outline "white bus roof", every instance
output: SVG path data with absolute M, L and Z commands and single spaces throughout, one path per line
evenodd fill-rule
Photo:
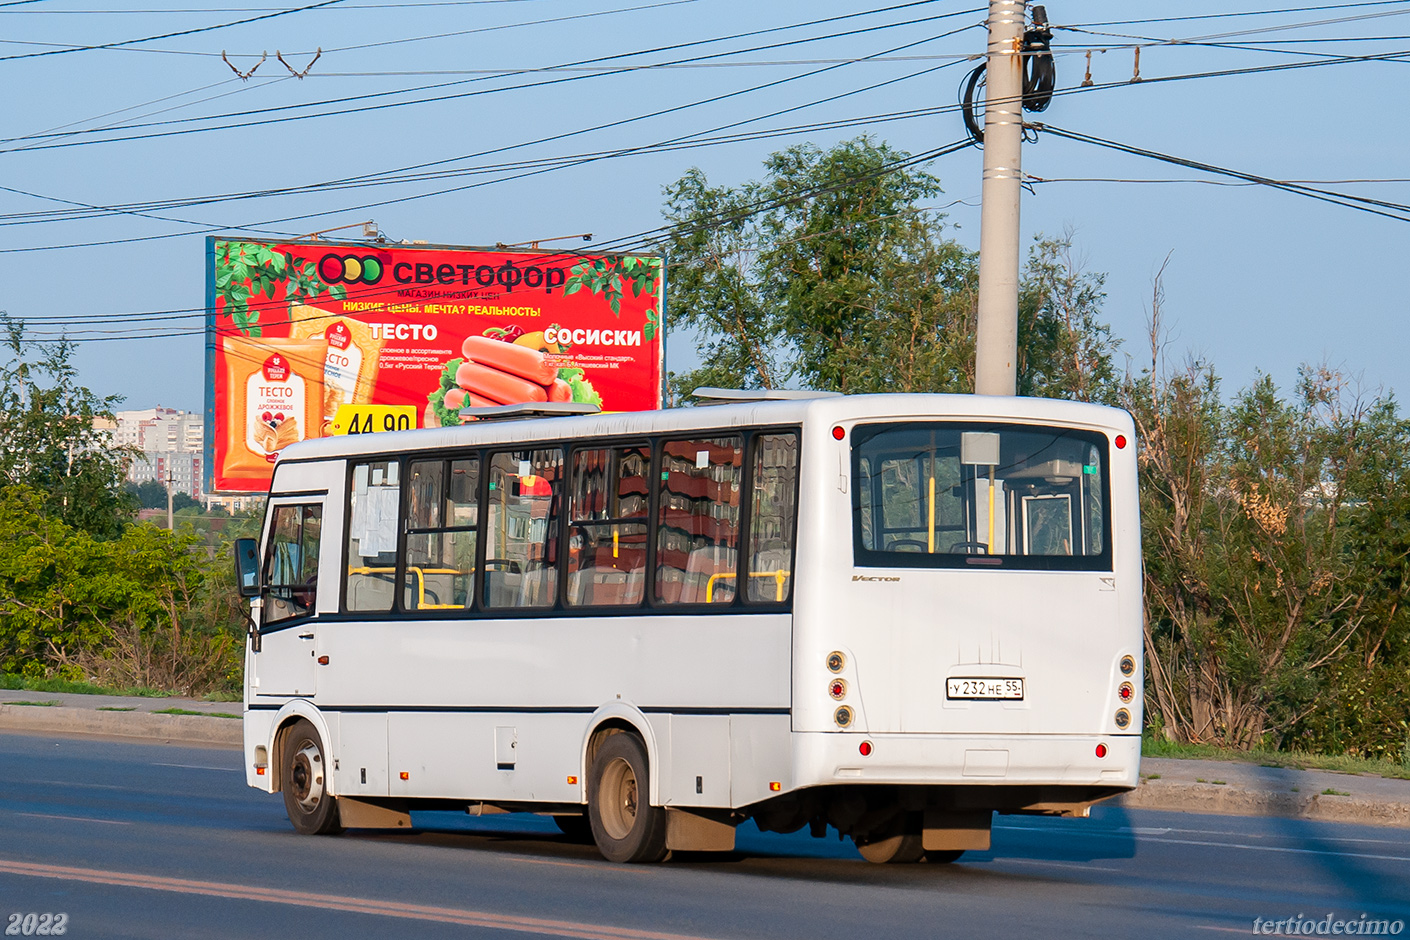
M 992 420 L 1046 423 L 1133 433 L 1132 419 L 1124 410 L 1095 404 L 1039 398 L 927 394 L 877 394 L 840 396 L 789 401 L 762 401 L 649 411 L 472 423 L 460 426 L 321 438 L 293 444 L 281 452 L 281 462 L 504 444 L 542 440 L 565 440 L 685 432 L 693 430 L 845 421 L 919 418 L 965 420 Z

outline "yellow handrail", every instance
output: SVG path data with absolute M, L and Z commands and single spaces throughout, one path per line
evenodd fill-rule
M 785 589 L 784 584 L 791 575 L 791 571 L 783 570 L 764 572 L 751 572 L 749 577 L 773 577 L 776 581 L 776 599 L 779 603 L 784 600 Z M 705 603 L 712 603 L 715 581 L 723 579 L 735 579 L 737 575 L 733 572 L 722 572 L 711 575 L 707 581 Z
M 417 566 L 408 566 L 408 571 L 415 572 L 418 584 L 418 609 L 461 609 L 463 605 L 455 604 L 427 604 L 425 600 L 425 574 L 446 574 L 450 575 L 473 574 L 473 569 L 467 572 L 459 569 L 439 568 L 424 568 Z M 364 575 L 377 574 L 395 574 L 395 567 L 351 567 L 347 570 L 349 575 L 358 574 Z

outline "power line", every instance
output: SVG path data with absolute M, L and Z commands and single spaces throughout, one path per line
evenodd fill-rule
M 214 31 L 329 6 L 343 2 L 343 0 L 322 0 L 322 2 L 302 7 L 282 10 L 227 23 L 176 31 L 140 38 L 108 43 L 49 50 L 41 52 L 26 53 L 0 57 L 0 61 L 6 61 L 41 57 L 86 51 L 114 49 L 157 40 Z
M 567 15 L 536 20 L 509 23 L 393 40 L 388 40 L 319 50 L 322 54 L 360 50 L 384 46 L 418 42 L 578 20 L 698 2 L 698 0 L 661 0 L 654 3 L 632 7 Z M 180 50 L 133 48 L 125 48 L 120 51 L 142 52 L 150 54 L 177 55 L 218 58 L 227 56 L 225 52 L 209 52 L 194 50 Z M 70 51 L 95 48 L 70 44 L 22 40 L 0 40 L 1 43 L 58 47 Z M 262 58 L 263 54 L 228 53 L 229 58 Z M 314 55 L 312 51 L 293 51 L 290 56 Z
M 563 140 L 586 132 L 607 129 L 712 103 L 810 77 L 870 58 L 862 57 L 848 60 L 804 73 L 613 122 L 467 156 L 463 159 L 516 149 L 532 144 Z M 171 208 L 248 198 L 265 198 L 271 196 L 401 182 L 436 177 L 429 174 L 397 178 L 389 171 L 335 184 L 319 184 L 303 187 L 291 187 L 240 194 L 230 194 L 216 198 L 191 199 L 129 204 L 114 210 L 124 212 L 140 209 Z M 642 147 L 609 152 L 608 155 L 628 155 L 634 152 L 658 149 L 668 149 L 671 144 L 827 103 L 922 76 L 954 64 L 956 60 L 927 69 L 853 89 L 818 100 L 813 100 L 797 106 L 786 108 Z M 55 212 L 44 214 L 26 213 L 0 217 L 39 221 L 57 221 L 93 217 L 92 209 L 101 214 L 102 208 L 78 203 L 84 211 L 67 213 L 62 216 Z M 875 54 L 883 55 L 947 37 L 972 28 L 967 26 L 947 33 L 901 45 Z M 480 167 L 459 171 L 444 171 L 441 177 L 483 171 Z M 34 193 L 11 189 L 16 193 L 42 199 L 50 198 Z M 0 224 L 22 224 L 13 221 Z M 505 164 L 491 169 L 504 169 Z M 560 158 L 551 158 L 549 162 L 555 162 Z M 186 220 L 173 220 L 189 224 Z
M 608 75 L 626 74 L 641 66 L 623 65 L 615 70 L 435 96 L 407 101 L 382 103 L 309 114 L 241 121 L 234 124 L 156 132 L 95 140 L 82 140 L 4 149 L 0 153 L 85 146 L 251 127 L 445 101 L 530 88 L 539 88 Z M 234 118 L 249 118 L 274 112 L 341 104 L 457 86 L 484 80 L 473 78 L 452 82 L 438 83 L 397 90 L 342 97 L 307 103 L 126 126 L 124 130 Z M 701 61 L 731 55 L 846 37 L 980 12 L 975 8 L 895 23 L 864 27 L 835 33 L 680 59 L 675 62 Z M 566 64 L 582 65 L 633 57 L 666 50 L 724 41 L 868 14 L 849 14 L 843 16 L 722 37 L 594 58 Z M 912 0 L 912 2 L 868 12 L 873 13 L 939 1 L 935 0 Z M 45 139 L 40 136 L 0 139 L 0 143 Z M 87 132 L 80 131 L 58 136 L 76 136 Z
M 1388 6 L 1404 2 L 1404 0 L 1363 0 L 1363 2 L 1354 2 L 1265 10 L 1244 11 L 1175 16 L 1157 17 L 1072 24 L 1061 27 L 1055 25 L 1053 28 L 1068 28 L 1131 25 L 1217 19 L 1323 11 L 1328 10 Z
M 1039 131 L 1075 141 L 1202 171 L 1272 188 L 1400 221 L 1410 222 L 1410 205 L 1357 196 L 1262 176 L 1120 143 L 1095 136 L 1067 130 L 1043 123 L 1029 125 Z
M 658 242 L 665 237 L 688 234 L 737 222 L 782 206 L 803 201 L 874 179 L 969 148 L 973 142 L 967 137 L 953 143 L 914 155 L 901 154 L 894 160 L 868 171 L 820 186 L 802 187 L 754 201 L 745 205 L 676 224 L 659 227 L 599 244 L 581 251 L 561 250 L 544 254 L 549 258 L 558 257 L 569 259 L 623 250 L 615 246 L 642 244 L 644 239 Z M 35 331 L 35 335 L 67 338 L 75 342 L 100 342 L 205 335 L 206 329 L 172 330 L 158 333 L 138 327 L 140 331 L 104 331 L 96 337 L 84 338 L 85 331 L 55 333 Z M 157 318 L 190 319 L 207 314 L 206 308 L 183 308 L 174 310 L 118 315 L 98 315 L 110 322 L 121 322 L 119 317 L 132 321 L 148 322 Z M 349 298 L 358 299 L 375 295 L 380 296 L 405 289 L 404 285 L 350 291 Z M 256 301 L 251 305 L 261 312 L 282 308 L 288 302 Z M 43 325 L 54 326 L 67 322 L 92 323 L 94 317 L 86 317 L 69 321 L 52 318 L 41 321 Z
M 493 183 L 511 181 L 549 171 L 612 157 L 614 152 L 608 152 L 489 181 L 337 209 L 269 220 L 247 226 L 224 226 L 208 225 L 201 231 L 208 232 L 233 229 L 243 231 L 267 231 L 263 226 L 373 208 L 476 188 Z M 1142 85 L 1171 81 L 1230 76 L 1354 62 L 1404 58 L 1410 52 L 1406 51 L 1372 56 L 1346 56 L 1338 58 L 1235 69 L 1215 70 L 1181 75 L 1148 77 L 1142 81 Z M 0 253 L 10 253 L 101 246 L 172 238 L 194 233 L 184 232 L 79 243 L 0 249 Z M 1077 94 L 1109 89 L 1131 87 L 1133 83 L 1122 81 L 1058 90 L 1057 95 Z M 958 105 L 948 105 L 916 112 L 916 114 L 939 114 L 958 110 Z M 429 164 L 423 164 L 413 169 L 464 158 L 453 158 Z M 521 144 L 486 152 L 497 152 L 525 145 Z M 644 152 L 649 148 L 633 148 L 629 153 Z M 364 179 L 375 179 L 378 174 L 369 174 Z M 304 191 L 313 191 L 317 187 L 309 187 Z M 571 132 L 558 138 L 580 132 Z

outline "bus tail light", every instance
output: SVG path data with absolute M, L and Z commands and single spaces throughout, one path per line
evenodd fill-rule
M 1105 758 L 1108 752 L 1107 746 L 1103 743 L 1097 743 L 1095 750 L 1095 754 L 1098 759 Z
M 1131 724 L 1131 714 L 1126 708 L 1121 708 L 1115 714 L 1114 719 L 1116 726 L 1120 729 L 1124 730 Z
M 845 439 L 846 435 L 846 430 L 840 426 L 835 426 L 832 430 L 832 435 L 835 440 L 841 441 Z
M 1130 703 L 1134 697 L 1134 686 L 1129 682 L 1122 682 L 1118 690 L 1118 696 L 1123 703 Z
M 1115 438 L 1115 444 L 1118 449 L 1124 449 L 1127 444 L 1127 439 L 1124 435 L 1118 434 Z
M 859 752 L 863 757 L 867 757 L 871 755 L 873 751 L 873 744 L 869 741 L 862 741 L 859 746 Z
M 1131 677 L 1134 674 L 1136 665 L 1134 658 L 1128 654 L 1122 657 L 1119 664 L 1120 671 L 1123 676 Z
M 834 674 L 842 672 L 846 664 L 846 659 L 844 654 L 838 651 L 829 652 L 826 662 L 827 669 Z
M 848 706 L 843 705 L 836 709 L 834 715 L 834 721 L 840 727 L 845 729 L 852 725 L 854 717 L 853 710 Z
M 838 678 L 831 681 L 828 688 L 830 696 L 836 700 L 841 700 L 845 698 L 847 693 L 847 684 L 844 679 Z

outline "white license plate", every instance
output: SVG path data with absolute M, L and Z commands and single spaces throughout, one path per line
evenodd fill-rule
M 948 678 L 946 686 L 947 699 L 954 700 L 1022 700 L 1024 696 L 1024 680 L 1020 678 Z

